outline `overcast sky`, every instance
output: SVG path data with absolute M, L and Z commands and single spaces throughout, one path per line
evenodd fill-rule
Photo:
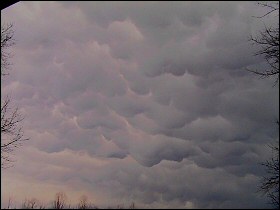
M 34 197 L 46 203 L 54 198 L 56 192 L 63 191 L 67 194 L 69 203 L 75 203 L 83 193 L 93 202 L 100 207 L 123 203 L 127 205 L 134 201 L 137 207 L 154 208 L 268 208 L 267 200 L 256 193 L 260 178 L 265 173 L 259 163 L 270 157 L 271 151 L 266 145 L 279 138 L 278 127 L 275 122 L 279 115 L 279 85 L 273 86 L 275 79 L 262 79 L 244 69 L 265 67 L 264 58 L 253 56 L 258 48 L 247 41 L 250 35 L 256 35 L 265 25 L 273 24 L 278 17 L 259 19 L 252 17 L 264 14 L 265 10 L 252 2 L 19 2 L 1 12 L 1 23 L 14 23 L 16 45 L 11 49 L 14 54 L 10 74 L 1 81 L 1 97 L 9 94 L 24 116 L 24 125 L 25 136 L 31 139 L 15 152 L 14 167 L 1 171 L 1 206 L 6 205 L 9 196 L 16 202 L 20 203 L 26 198 Z

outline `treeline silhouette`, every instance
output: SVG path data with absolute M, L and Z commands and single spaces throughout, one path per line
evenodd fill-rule
M 77 204 L 67 204 L 67 197 L 66 193 L 62 192 L 55 193 L 55 197 L 49 204 L 45 204 L 35 198 L 27 199 L 26 198 L 18 208 L 13 202 L 11 198 L 9 198 L 7 206 L 0 209 L 103 209 L 90 202 L 87 196 L 86 195 L 82 195 L 79 200 Z M 135 203 L 133 201 L 130 205 L 126 206 L 123 204 L 119 204 L 115 206 L 109 206 L 104 209 L 136 209 Z

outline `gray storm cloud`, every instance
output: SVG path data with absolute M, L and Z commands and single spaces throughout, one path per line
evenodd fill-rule
M 258 164 L 270 155 L 265 145 L 280 137 L 274 124 L 279 114 L 279 89 L 272 87 L 272 80 L 260 80 L 244 69 L 250 66 L 264 66 L 264 58 L 252 56 L 257 49 L 248 42 L 248 37 L 262 28 L 257 19 L 251 18 L 259 12 L 254 2 L 32 2 L 20 2 L 1 12 L 1 20 L 15 23 L 15 36 L 17 43 L 14 48 L 13 69 L 1 86 L 2 93 L 11 93 L 24 114 L 26 132 L 31 138 L 23 150 L 16 166 L 4 174 L 7 181 L 10 173 L 21 173 L 20 182 L 30 183 L 30 176 L 50 190 L 54 182 L 62 188 L 75 192 L 85 191 L 100 200 L 96 202 L 103 206 L 109 200 L 116 202 L 125 198 L 143 207 L 194 208 L 253 208 L 266 207 L 265 200 L 255 194 L 259 179 L 264 173 Z

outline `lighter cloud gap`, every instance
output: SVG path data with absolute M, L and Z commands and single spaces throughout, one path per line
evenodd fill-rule
M 139 41 L 144 39 L 144 37 L 137 27 L 133 23 L 130 19 L 127 19 L 123 21 L 113 21 L 108 27 L 108 32 L 111 34 L 116 34 L 120 38 L 133 41 Z
M 95 40 L 91 40 L 88 44 L 87 42 L 87 45 L 90 51 L 95 54 L 100 54 L 100 52 L 104 53 L 106 55 L 110 56 L 110 46 L 107 44 L 99 44 L 99 42 Z

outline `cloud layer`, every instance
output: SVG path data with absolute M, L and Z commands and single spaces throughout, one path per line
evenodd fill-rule
M 248 67 L 265 67 L 264 58 L 252 56 L 257 49 L 248 42 L 248 37 L 261 29 L 260 20 L 251 17 L 262 12 L 253 2 L 75 2 L 20 2 L 1 12 L 2 22 L 14 22 L 16 45 L 13 49 L 13 69 L 1 85 L 2 95 L 12 94 L 13 99 L 25 116 L 24 126 L 26 135 L 32 139 L 16 153 L 17 161 L 13 168 L 2 172 L 2 196 L 5 200 L 11 194 L 20 199 L 25 195 L 50 200 L 56 191 L 64 190 L 73 197 L 80 193 L 86 193 L 96 204 L 103 205 L 133 201 L 141 207 L 152 208 L 253 208 L 266 207 L 266 201 L 255 193 L 260 179 L 264 172 L 259 163 L 269 157 L 270 152 L 265 145 L 279 138 L 275 121 L 279 115 L 279 89 L 272 86 L 273 80 L 260 80 L 244 69 Z M 44 190 L 44 196 L 37 193 L 39 188 Z M 27 184 L 33 186 L 26 192 Z M 274 20 L 263 20 L 273 24 Z M 13 191 L 17 185 L 17 192 Z

